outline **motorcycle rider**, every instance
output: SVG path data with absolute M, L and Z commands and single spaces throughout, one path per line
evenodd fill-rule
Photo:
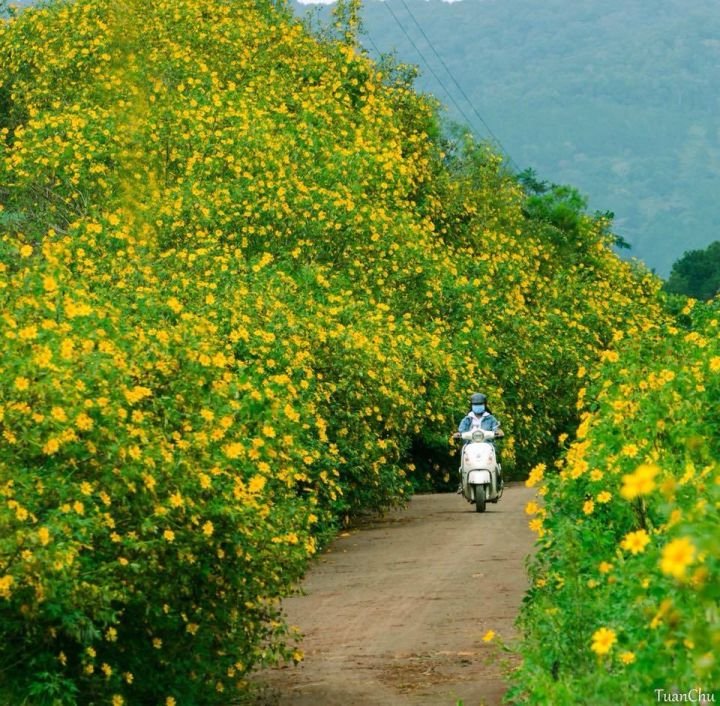
M 487 404 L 487 396 L 483 393 L 473 393 L 470 398 L 470 411 L 461 421 L 458 428 L 458 432 L 453 437 L 458 438 L 461 433 L 477 428 L 495 432 L 495 437 L 500 438 L 504 435 L 499 422 L 492 413 Z M 500 464 L 498 462 L 498 481 L 499 487 L 503 487 L 503 482 Z M 460 483 L 457 493 L 462 493 L 462 481 Z

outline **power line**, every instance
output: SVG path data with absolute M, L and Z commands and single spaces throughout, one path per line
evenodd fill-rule
M 517 171 L 519 171 L 512 158 L 486 122 L 475 108 L 474 104 L 469 98 L 440 55 L 416 18 L 405 0 L 401 0 L 403 5 L 436 57 L 440 62 L 448 75 L 469 105 L 474 113 L 500 148 L 506 155 Z
M 412 12 L 405 0 L 401 0 L 402 4 L 434 54 L 443 67 L 445 71 L 470 107 L 477 118 L 516 171 L 520 171 L 517 165 L 490 127 L 477 110 L 474 105 L 452 73 L 447 65 L 435 48 L 432 42 Z M 469 125 L 473 122 L 460 107 L 418 48 L 411 38 L 390 7 L 390 0 L 385 0 L 385 4 L 399 26 L 427 67 L 448 96 L 455 107 Z
M 372 45 L 379 59 L 382 57 L 382 54 L 376 45 L 369 33 L 365 32 L 364 34 Z
M 405 28 L 399 20 L 390 6 L 389 0 L 385 0 L 382 4 L 384 4 L 404 34 L 435 79 L 469 126 L 473 121 L 468 117 L 461 107 L 455 100 L 442 81 L 437 75 L 428 61 L 410 36 Z

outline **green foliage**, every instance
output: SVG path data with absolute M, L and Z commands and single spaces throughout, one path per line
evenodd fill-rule
M 706 248 L 701 250 L 692 250 L 685 252 L 681 258 L 674 263 L 669 277 L 664 287 L 668 292 L 707 301 L 720 293 L 720 241 L 715 241 Z
M 109 0 L 78 0 L 25 11 L 0 27 L 0 85 L 7 108 L 0 132 L 0 333 L 4 344 L 0 381 L 0 700 L 9 703 L 139 703 L 226 704 L 256 666 L 300 657 L 280 608 L 319 545 L 347 515 L 400 505 L 416 487 L 447 487 L 456 466 L 446 442 L 465 411 L 467 394 L 482 387 L 508 434 L 502 451 L 505 470 L 522 478 L 533 461 L 552 455 L 557 434 L 575 422 L 576 370 L 593 365 L 615 338 L 651 326 L 660 315 L 657 280 L 620 262 L 608 248 L 607 225 L 585 214 L 569 192 L 542 207 L 571 211 L 553 222 L 527 213 L 528 196 L 492 150 L 466 137 L 441 141 L 435 103 L 414 92 L 404 71 L 384 75 L 343 37 L 316 41 L 279 3 L 178 0 L 120 5 Z M 547 233 L 572 240 L 571 252 Z
M 582 221 L 581 217 L 587 207 L 587 202 L 576 189 L 567 186 L 551 185 L 543 193 L 529 196 L 524 207 L 528 217 L 550 226 L 546 232 L 551 233 L 551 238 L 558 247 L 567 246 L 572 247 L 579 238 Z
M 408 7 L 468 98 L 521 168 L 531 165 L 555 183 L 572 184 L 590 196 L 590 209 L 617 213 L 617 230 L 633 247 L 633 252 L 664 276 L 685 248 L 703 248 L 718 232 L 716 197 L 720 151 L 716 135 L 716 115 L 720 112 L 718 74 L 707 70 L 717 59 L 720 18 L 712 1 L 697 0 L 665 6 L 661 13 L 652 0 L 579 3 L 566 0 L 497 2 L 454 2 L 407 0 L 405 5 L 396 1 L 391 6 L 424 58 L 419 55 L 381 1 L 363 3 L 363 21 L 368 38 L 362 43 L 371 54 L 396 51 L 401 62 L 420 65 L 418 87 L 447 103 L 449 92 L 464 111 L 467 119 L 452 105 L 445 106 L 449 118 L 469 125 L 478 137 L 490 136 L 452 82 L 408 14 Z M 299 13 L 307 6 L 295 5 Z
M 720 678 L 717 650 L 720 639 L 720 621 L 717 612 L 720 561 L 717 509 L 720 498 L 719 448 L 716 435 L 720 389 L 719 308 L 689 304 L 681 314 L 692 319 L 690 329 L 667 324 L 621 342 L 617 351 L 607 354 L 605 365 L 592 372 L 579 400 L 583 418 L 574 441 L 556 470 L 534 469 L 528 482 L 531 486 L 543 481 L 538 502 L 531 502 L 526 511 L 536 517 L 530 524 L 539 534 L 538 551 L 530 566 L 532 584 L 521 614 L 523 664 L 513 678 L 511 697 L 521 703 L 614 704 L 620 692 L 626 702 L 652 700 L 657 689 L 686 691 L 699 686 L 710 693 Z

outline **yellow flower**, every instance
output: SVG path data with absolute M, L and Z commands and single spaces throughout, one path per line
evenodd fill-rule
M 612 499 L 612 495 L 610 492 L 606 491 L 601 491 L 597 496 L 596 500 L 600 503 L 607 503 Z
M 115 694 L 112 698 L 112 706 L 124 706 L 124 699 L 121 695 Z
M 87 431 L 93 428 L 93 419 L 83 412 L 76 417 L 75 423 L 78 429 L 82 431 Z
M 696 550 L 694 544 L 687 538 L 683 537 L 672 541 L 663 548 L 660 563 L 660 567 L 663 573 L 674 576 L 676 578 L 682 578 L 685 574 L 687 567 L 694 561 Z
M 244 448 L 242 444 L 238 442 L 234 442 L 226 445 L 223 449 L 225 456 L 230 459 L 235 459 L 242 455 Z
M 595 506 L 593 501 L 591 500 L 587 500 L 583 505 L 583 512 L 586 514 L 592 514 L 593 511 Z
M 493 640 L 495 638 L 496 634 L 492 629 L 489 629 L 482 638 L 484 642 L 489 642 Z
M 48 455 L 52 455 L 58 451 L 60 447 L 58 440 L 54 438 L 52 438 L 47 441 L 43 447 L 43 452 Z
M 27 258 L 31 256 L 33 252 L 33 248 L 29 245 L 26 244 L 21 247 L 19 253 L 20 251 L 20 255 L 24 258 Z
M 542 519 L 538 518 L 535 518 L 528 523 L 530 530 L 538 534 L 538 537 L 544 537 L 545 532 Z
M 75 349 L 74 342 L 70 339 L 66 339 L 61 342 L 60 351 L 61 357 L 65 360 L 69 360 L 73 357 Z
M 163 536 L 165 540 L 171 543 L 173 542 L 175 538 L 175 534 L 172 530 L 168 529 L 167 529 L 163 532 Z
M 266 481 L 265 477 L 258 475 L 252 477 L 248 486 L 248 491 L 251 493 L 256 493 L 260 492 L 264 488 Z
M 50 542 L 51 536 L 49 530 L 45 527 L 41 527 L 38 531 L 38 537 L 42 545 L 45 546 Z
M 67 417 L 65 411 L 60 407 L 55 406 L 51 410 L 51 416 L 56 420 L 62 422 L 66 421 Z
M 38 337 L 38 331 L 36 325 L 31 325 L 26 327 L 25 327 L 18 332 L 19 338 L 26 341 L 33 340 Z
M 152 391 L 146 387 L 140 386 L 135 386 L 130 390 L 126 389 L 123 391 L 126 398 L 129 403 L 133 404 L 143 399 L 152 395 Z
M 0 578 L 0 597 L 4 598 L 8 598 L 11 593 L 10 589 L 13 583 L 14 583 L 14 579 L 12 575 L 7 574 Z
M 45 346 L 38 347 L 34 356 L 33 361 L 39 366 L 45 368 L 50 366 L 52 359 L 52 352 L 49 347 Z
M 202 530 L 205 535 L 209 537 L 213 534 L 214 530 L 214 526 L 212 522 L 208 521 L 203 524 Z
M 671 610 L 673 606 L 672 600 L 668 599 L 664 599 L 661 603 L 657 612 L 651 621 L 649 627 L 654 630 L 660 625 Z
M 15 388 L 20 391 L 26 391 L 29 387 L 29 381 L 26 377 L 20 376 L 15 379 L 14 384 Z
M 623 476 L 623 486 L 620 491 L 622 496 L 627 500 L 631 500 L 641 495 L 649 494 L 656 486 L 654 479 L 660 470 L 658 466 L 654 464 L 640 464 L 633 474 Z
M 628 533 L 621 542 L 621 548 L 632 553 L 634 555 L 641 553 L 645 550 L 645 548 L 650 541 L 650 538 L 646 530 L 642 529 L 637 531 Z
M 526 504 L 525 509 L 525 513 L 529 515 L 533 515 L 538 513 L 539 507 L 537 503 L 533 501 L 531 501 Z
M 525 483 L 526 487 L 533 487 L 542 481 L 543 479 L 546 468 L 545 464 L 541 463 L 534 467 L 530 472 L 528 478 Z
M 623 446 L 621 450 L 621 455 L 628 457 L 633 458 L 638 455 L 639 450 L 636 444 L 630 443 Z
M 592 637 L 592 643 L 591 647 L 592 651 L 599 655 L 608 654 L 617 640 L 616 632 L 610 628 L 602 627 L 595 632 Z
M 620 659 L 624 665 L 632 664 L 636 658 L 634 653 L 630 651 L 626 651 L 620 654 Z
M 183 310 L 183 306 L 176 297 L 171 297 L 167 301 L 167 306 L 176 314 Z

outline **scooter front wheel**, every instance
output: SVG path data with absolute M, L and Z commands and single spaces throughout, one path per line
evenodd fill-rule
M 480 513 L 485 512 L 486 508 L 486 497 L 485 490 L 484 486 L 480 485 L 476 485 L 474 488 L 474 492 L 476 511 Z

